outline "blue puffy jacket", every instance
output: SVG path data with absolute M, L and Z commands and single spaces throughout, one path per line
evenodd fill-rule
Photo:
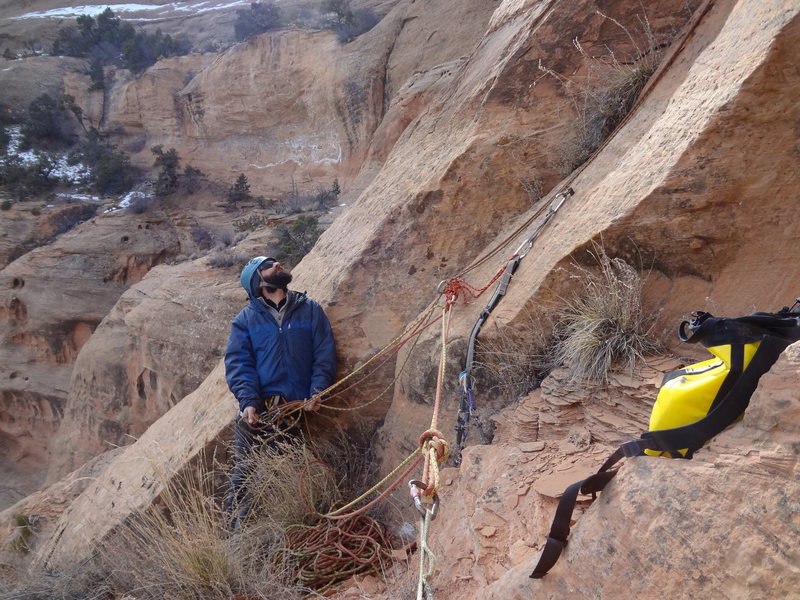
M 306 399 L 330 386 L 334 379 L 336 364 L 334 339 L 329 321 L 320 305 L 303 294 L 289 290 L 287 300 L 288 304 L 281 328 L 261 299 L 254 296 L 251 289 L 247 290 L 251 302 L 234 318 L 225 355 L 226 379 L 229 387 L 239 403 L 240 411 L 251 405 L 260 413 L 265 410 L 264 398 L 277 395 L 289 401 Z

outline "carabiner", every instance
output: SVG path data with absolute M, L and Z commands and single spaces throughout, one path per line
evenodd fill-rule
M 429 511 L 431 520 L 435 519 L 438 513 L 439 501 L 438 495 L 434 495 L 432 498 L 432 504 L 431 508 L 427 508 L 422 502 L 421 493 L 427 487 L 424 482 L 417 480 L 409 480 L 408 485 L 410 490 L 410 494 L 414 501 L 415 507 L 421 515 L 424 518 Z

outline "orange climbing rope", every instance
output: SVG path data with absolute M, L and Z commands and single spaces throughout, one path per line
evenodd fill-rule
M 302 584 L 323 593 L 333 586 L 355 574 L 372 572 L 380 575 L 382 569 L 391 559 L 389 548 L 391 548 L 390 538 L 384 528 L 375 520 L 363 515 L 353 516 L 342 522 L 325 522 L 312 526 L 297 526 L 288 531 L 286 545 L 277 556 L 278 560 L 286 560 L 294 565 L 298 581 Z

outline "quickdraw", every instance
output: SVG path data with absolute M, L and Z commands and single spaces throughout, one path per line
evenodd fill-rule
M 470 333 L 464 367 L 458 379 L 462 394 L 458 409 L 456 427 L 456 443 L 454 451 L 454 461 L 456 465 L 460 464 L 462 450 L 466 442 L 469 432 L 470 421 L 474 422 L 481 438 L 481 444 L 486 442 L 484 431 L 477 414 L 477 407 L 474 396 L 475 380 L 473 374 L 475 344 L 481 328 L 507 291 L 510 281 L 523 258 L 528 254 L 537 238 L 568 197 L 574 194 L 574 188 L 570 187 L 557 194 L 549 204 L 543 218 L 535 229 L 522 243 L 504 266 L 486 287 L 482 288 L 481 292 L 486 290 L 493 282 L 498 281 L 494 294 L 479 315 Z M 449 289 L 440 283 L 440 289 Z

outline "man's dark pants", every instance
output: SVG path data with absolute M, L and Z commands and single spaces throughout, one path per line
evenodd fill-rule
M 224 503 L 231 527 L 237 529 L 250 511 L 253 499 L 248 486 L 248 481 L 252 475 L 254 456 L 257 452 L 261 452 L 276 448 L 280 442 L 286 442 L 295 439 L 299 432 L 298 426 L 290 427 L 291 423 L 282 422 L 276 425 L 268 425 L 260 421 L 255 428 L 250 426 L 242 418 L 237 418 L 233 425 L 233 442 L 234 464 L 231 474 L 229 485 L 229 490 Z

